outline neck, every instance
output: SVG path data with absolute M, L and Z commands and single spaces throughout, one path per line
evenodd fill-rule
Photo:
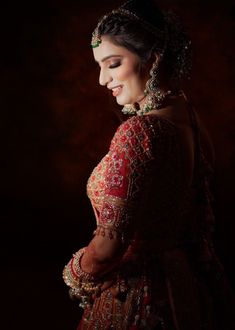
M 147 100 L 147 96 L 145 95 L 141 98 L 139 98 L 141 99 L 137 101 L 137 102 L 139 109 L 143 108 L 143 107 Z

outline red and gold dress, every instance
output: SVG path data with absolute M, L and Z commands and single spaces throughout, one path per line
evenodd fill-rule
M 183 169 L 182 151 L 177 127 L 171 122 L 156 115 L 132 116 L 120 125 L 113 138 L 108 152 L 93 171 L 88 181 L 87 190 L 96 218 L 97 228 L 89 245 L 76 253 L 65 268 L 63 274 L 66 284 L 71 287 L 71 294 L 81 299 L 84 313 L 78 329 L 149 329 L 182 330 L 217 329 L 214 319 L 214 303 L 217 294 L 214 287 L 221 291 L 224 283 L 223 270 L 215 255 L 210 239 L 213 217 L 210 204 L 211 200 L 208 184 L 211 167 L 202 153 L 195 139 L 195 153 L 199 153 L 195 160 L 193 179 L 190 185 Z

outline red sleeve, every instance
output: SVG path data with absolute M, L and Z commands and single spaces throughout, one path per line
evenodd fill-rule
M 97 219 L 97 227 L 94 237 L 85 249 L 81 249 L 83 253 L 75 256 L 65 268 L 64 277 L 66 284 L 72 287 L 80 286 L 81 282 L 97 280 L 114 269 L 121 259 L 127 248 L 130 240 L 135 232 L 135 214 L 143 189 L 143 184 L 154 157 L 152 144 L 154 140 L 155 131 L 147 115 L 142 117 L 133 117 L 125 122 L 119 127 L 112 140 L 109 151 L 102 161 L 97 167 L 96 175 L 100 184 L 96 184 L 90 197 Z
M 135 227 L 134 218 L 138 203 L 140 202 L 143 185 L 150 166 L 153 159 L 152 145 L 155 133 L 152 125 L 146 116 L 144 117 L 133 117 L 122 124 L 117 131 L 111 143 L 109 152 L 105 158 L 105 169 L 102 173 L 102 177 L 99 184 L 104 187 L 101 201 L 99 207 L 96 208 L 97 220 L 97 228 L 95 232 L 95 236 L 88 246 L 82 260 L 82 266 L 85 271 L 97 274 L 109 271 L 118 261 L 124 252 L 128 244 L 128 240 L 132 237 L 135 231 Z

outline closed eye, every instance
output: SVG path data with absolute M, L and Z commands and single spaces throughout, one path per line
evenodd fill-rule
M 115 68 L 121 65 L 121 62 L 117 62 L 115 63 L 110 65 L 109 67 L 110 69 Z

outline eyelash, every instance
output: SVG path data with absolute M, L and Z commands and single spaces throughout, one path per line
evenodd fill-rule
M 112 69 L 117 67 L 121 65 L 121 62 L 117 62 L 115 63 L 110 65 L 109 68 Z

